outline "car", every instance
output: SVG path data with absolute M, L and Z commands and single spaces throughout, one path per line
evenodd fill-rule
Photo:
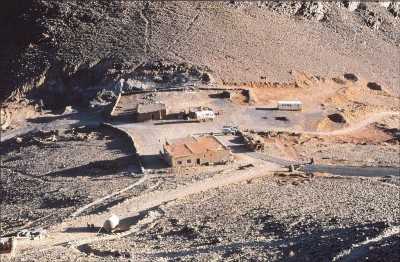
M 235 135 L 238 130 L 238 129 L 237 125 L 236 127 L 232 126 L 225 125 L 224 127 L 223 125 L 222 132 L 225 135 L 232 134 L 230 135 Z
M 185 118 L 186 114 L 186 110 L 185 109 L 181 109 L 178 115 L 178 119 L 182 119 Z

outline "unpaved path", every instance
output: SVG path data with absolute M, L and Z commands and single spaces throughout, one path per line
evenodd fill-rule
M 390 111 L 385 111 L 387 112 L 382 112 L 374 114 L 363 120 L 349 127 L 338 130 L 331 131 L 327 132 L 310 132 L 310 134 L 327 135 L 341 135 L 350 133 L 354 132 L 371 124 L 377 121 L 382 118 L 391 116 L 400 115 L 400 112 Z
M 247 152 L 246 155 L 253 158 L 258 160 L 270 162 L 285 166 L 294 165 L 305 165 L 299 170 L 306 172 L 317 172 L 335 174 L 345 176 L 352 176 L 375 177 L 396 176 L 400 176 L 400 171 L 398 168 L 380 167 L 347 166 L 327 165 L 312 164 L 306 163 L 301 163 L 296 161 L 278 157 L 272 156 L 258 152 Z
M 119 194 L 121 194 L 133 188 L 134 187 L 139 185 L 146 181 L 148 179 L 148 175 L 146 173 L 143 177 L 136 182 L 118 191 L 114 192 L 111 193 L 101 198 L 97 199 L 86 205 L 80 208 L 70 215 L 70 217 L 74 218 L 75 217 L 83 212 L 89 208 L 102 202 L 107 199 Z
M 362 253 L 363 254 L 370 243 L 378 242 L 382 241 L 382 240 L 393 236 L 399 234 L 400 230 L 400 226 L 393 226 L 383 231 L 381 234 L 374 238 L 368 239 L 362 242 L 353 244 L 349 249 L 340 252 L 337 256 L 333 258 L 333 261 L 339 261 L 339 260 L 344 262 L 351 261 L 355 261 L 362 257 Z
M 129 199 L 118 205 L 114 206 L 110 209 L 110 213 L 116 213 L 121 219 L 121 225 L 128 229 L 123 235 L 130 234 L 139 228 L 130 226 L 149 211 L 149 210 L 162 204 L 171 201 L 204 191 L 223 186 L 271 174 L 271 170 L 280 170 L 280 166 L 270 162 L 264 162 L 251 170 L 235 170 L 231 167 L 226 169 L 223 173 L 214 176 L 191 184 L 171 189 L 153 192 Z M 70 242 L 74 245 L 79 245 L 105 239 L 112 238 L 121 237 L 122 235 L 114 235 L 106 236 L 87 231 L 86 224 L 88 222 L 93 223 L 97 226 L 101 226 L 106 218 L 111 214 L 107 213 L 90 215 L 83 217 L 74 217 L 91 206 L 113 195 L 120 194 L 120 190 L 91 203 L 75 212 L 72 219 L 49 228 L 48 232 L 51 237 L 38 241 L 22 241 L 19 245 L 20 252 L 32 252 L 36 249 L 50 249 Z M 306 133 L 325 135 L 338 135 L 352 132 L 369 124 L 374 122 L 383 117 L 393 115 L 398 115 L 400 112 L 382 112 L 369 117 L 353 126 L 340 130 L 329 132 L 303 132 Z M 123 192 L 134 187 L 133 185 L 123 189 Z M 289 129 L 283 129 L 285 132 Z
M 129 200 L 121 206 L 115 206 L 110 210 L 115 213 L 118 212 L 126 215 L 124 217 L 132 216 L 132 213 L 143 211 L 167 202 L 201 192 L 239 182 L 271 174 L 271 170 L 279 169 L 279 167 L 274 164 L 269 163 L 250 170 L 237 171 L 232 168 L 225 169 L 222 173 L 211 178 L 209 178 L 190 184 L 186 186 L 168 190 L 153 192 L 155 193 L 148 194 Z
M 158 191 L 135 197 L 111 208 L 110 212 L 118 215 L 121 219 L 121 226 L 127 228 L 140 217 L 144 216 L 151 209 L 165 203 L 197 193 L 215 188 L 272 174 L 269 171 L 279 169 L 279 166 L 271 163 L 267 163 L 256 167 L 251 170 L 236 170 L 232 167 L 213 177 L 198 181 L 188 185 L 166 190 Z M 94 232 L 89 232 L 86 227 L 86 222 L 94 223 L 96 226 L 100 226 L 110 214 L 108 213 L 75 218 L 49 228 L 48 233 L 50 237 L 39 241 L 22 241 L 18 244 L 20 253 L 29 253 L 29 250 L 47 250 L 61 245 L 76 244 L 83 245 L 83 244 L 110 238 L 120 237 L 123 235 L 109 235 L 108 237 L 102 234 L 98 235 Z M 134 232 L 138 227 L 132 227 L 127 231 L 121 234 L 125 235 Z
M 296 133 L 300 133 L 312 135 L 319 135 L 323 136 L 336 135 L 342 135 L 351 133 L 363 128 L 375 122 L 376 122 L 382 118 L 391 116 L 400 115 L 400 112 L 396 111 L 384 111 L 386 112 L 382 112 L 370 115 L 369 117 L 351 126 L 338 130 L 329 131 L 325 132 L 321 131 L 295 131 Z M 286 132 L 291 132 L 290 128 L 271 128 L 267 130 L 269 131 Z

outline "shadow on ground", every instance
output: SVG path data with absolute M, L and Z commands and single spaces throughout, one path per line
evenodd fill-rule
M 271 216 L 264 218 L 256 218 L 256 223 L 260 223 L 264 225 L 260 231 L 261 234 L 268 236 L 267 239 L 272 235 L 274 236 L 272 241 L 248 241 L 224 244 L 225 243 L 204 243 L 202 247 L 169 252 L 160 252 L 151 255 L 155 257 L 171 259 L 188 256 L 194 256 L 199 254 L 216 253 L 220 253 L 225 258 L 238 259 L 245 255 L 249 248 L 256 248 L 259 255 L 262 254 L 279 254 L 277 261 L 330 261 L 341 252 L 345 250 L 358 249 L 354 252 L 350 252 L 349 257 L 349 261 L 365 261 L 367 257 L 379 257 L 385 261 L 398 261 L 399 255 L 399 245 L 398 241 L 388 241 L 384 239 L 354 248 L 354 245 L 378 236 L 388 227 L 388 224 L 381 222 L 363 224 L 329 230 L 323 230 L 319 224 L 315 222 L 307 223 L 298 223 L 295 228 L 287 227 L 283 224 L 276 221 Z M 371 249 L 370 246 L 386 247 L 383 255 L 381 248 Z M 330 223 L 336 223 L 333 219 Z M 394 239 L 399 238 L 396 235 Z M 384 259 L 386 256 L 389 260 Z
M 200 121 L 192 120 L 179 120 L 175 121 L 171 121 L 157 122 L 153 124 L 156 125 L 161 125 L 178 124 L 182 124 L 193 123 L 197 123 Z
M 68 233 L 81 233 L 86 232 L 97 233 L 99 231 L 100 227 L 96 227 L 92 228 L 88 227 L 85 225 L 86 226 L 78 227 L 70 227 L 68 228 L 63 232 Z M 83 225 L 86 222 L 82 222 Z
M 268 107 L 263 108 L 259 107 L 256 107 L 255 110 L 262 110 L 271 111 L 275 111 L 279 110 L 275 107 L 271 107 L 267 108 Z
M 46 174 L 44 177 L 71 177 L 86 176 L 95 177 L 111 175 L 125 170 L 129 168 L 131 170 L 132 165 L 136 165 L 137 161 L 135 157 L 131 155 L 126 156 L 111 160 L 106 160 L 94 161 L 84 165 L 72 168 L 62 170 Z
M 140 156 L 140 159 L 144 168 L 149 169 L 160 169 L 169 167 L 167 163 L 163 160 L 161 155 L 157 154 L 158 155 L 144 155 Z

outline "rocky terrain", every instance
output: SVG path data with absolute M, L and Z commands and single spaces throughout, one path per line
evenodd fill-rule
M 131 183 L 140 178 L 140 170 L 137 163 L 133 147 L 128 147 L 130 141 L 105 129 L 86 128 L 82 127 L 69 130 L 60 130 L 43 133 L 35 133 L 29 136 L 17 137 L 13 140 L 2 144 L 1 192 L 2 198 L 1 227 L 2 235 L 13 233 L 23 228 L 41 225 L 52 225 L 63 220 L 80 207 L 94 200 L 122 187 L 127 183 Z
M 0 237 L 14 235 L 21 230 L 44 227 L 47 233 L 38 241 L 22 238 L 15 240 L 13 252 L 0 255 L 0 261 L 282 261 L 396 261 L 400 260 L 399 221 L 399 95 L 400 4 L 396 2 L 199 1 L 52 1 L 38 0 L 20 1 L 4 0 L 0 2 L 2 103 L 1 110 L 1 196 Z M 167 168 L 159 153 L 167 139 L 211 134 L 232 152 L 234 162 L 225 165 Z M 143 101 L 164 102 L 169 113 L 167 119 L 133 123 L 133 113 Z M 180 109 L 199 106 L 212 108 L 218 116 L 212 121 L 201 123 L 176 119 Z M 253 152 L 244 146 L 242 134 L 252 134 L 265 144 L 264 152 Z M 279 100 L 301 100 L 304 108 L 300 112 L 276 110 Z M 107 234 L 101 227 L 111 213 L 121 218 L 117 229 Z M 221 128 L 225 125 L 240 126 L 237 135 L 222 135 Z M 342 174 L 327 172 L 330 168 L 347 171 Z M 110 115 L 110 108 L 115 109 L 116 115 Z M 305 171 L 307 166 L 318 169 Z
M 0 22 L 3 30 L 1 58 L 3 87 L 2 99 L 27 96 L 31 100 L 43 99 L 45 107 L 54 108 L 74 104 L 88 104 L 101 89 L 112 90 L 118 89 L 121 81 L 130 83 L 132 75 L 149 61 L 163 59 L 178 64 L 185 63 L 209 69 L 215 79 L 227 83 L 242 81 L 252 82 L 262 79 L 268 82 L 287 82 L 290 78 L 289 72 L 294 69 L 324 76 L 332 76 L 350 72 L 366 76 L 372 81 L 387 85 L 398 93 L 398 83 L 396 76 L 399 69 L 396 56 L 400 42 L 397 22 L 399 3 L 350 2 L 346 3 L 322 2 L 242 2 L 238 1 L 194 3 L 190 2 L 119 2 L 109 1 L 87 2 L 71 2 L 34 0 L 21 3 L 13 1 L 2 1 L 2 13 Z M 164 82 L 172 78 L 161 75 L 158 81 Z M 139 79 L 140 83 L 146 84 L 147 79 Z
M 212 190 L 163 205 L 153 211 L 161 217 L 139 232 L 109 243 L 101 242 L 91 245 L 92 252 L 116 250 L 114 254 L 127 252 L 134 259 L 148 260 L 179 259 L 184 261 L 203 260 L 247 260 L 288 261 L 330 261 L 339 259 L 343 250 L 350 249 L 354 255 L 350 260 L 365 260 L 364 256 L 359 256 L 352 250 L 355 243 L 361 243 L 369 239 L 377 239 L 361 248 L 372 251 L 374 245 L 385 247 L 384 255 L 378 258 L 384 261 L 396 261 L 389 252 L 397 253 L 398 242 L 379 238 L 385 230 L 393 228 L 399 214 L 397 189 L 376 181 L 355 179 L 343 179 L 332 177 L 303 178 L 294 176 L 289 178 L 279 177 L 248 181 L 234 186 Z
M 109 261 L 115 259 L 121 260 L 156 261 L 175 260 L 182 261 L 205 260 L 227 261 L 246 260 L 286 261 L 354 261 L 365 260 L 396 261 L 399 257 L 398 226 L 399 202 L 398 188 L 379 179 L 349 178 L 320 174 L 276 173 L 267 177 L 249 180 L 190 195 L 173 201 L 168 201 L 147 210 L 138 219 L 135 232 L 128 234 L 117 232 L 109 236 L 107 240 L 89 241 L 76 245 L 76 249 L 57 247 L 26 251 L 25 255 L 18 256 L 19 261 L 62 260 Z M 159 177 L 166 182 L 173 177 Z M 251 166 L 246 172 L 254 172 Z M 163 190 L 172 188 L 167 186 Z

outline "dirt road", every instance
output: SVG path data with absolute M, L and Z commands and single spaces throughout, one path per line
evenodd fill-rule
M 342 135 L 351 133 L 363 128 L 385 117 L 393 116 L 397 115 L 398 117 L 400 114 L 400 112 L 394 111 L 384 111 L 386 112 L 382 112 L 370 115 L 369 117 L 351 126 L 342 129 L 324 132 L 320 131 L 296 131 L 296 133 L 300 133 L 312 135 L 319 135 L 323 136 L 334 135 Z M 287 132 L 291 132 L 294 130 L 290 130 L 290 128 L 270 128 L 266 131 Z M 265 131 L 267 130 L 263 130 L 261 131 Z
M 268 175 L 273 171 L 278 171 L 283 169 L 280 165 L 284 164 L 293 163 L 289 160 L 277 158 L 272 158 L 266 155 L 254 152 L 244 153 L 244 156 L 263 161 L 256 164 L 256 167 L 251 170 L 236 170 L 237 166 L 233 166 L 229 167 L 221 173 L 209 178 L 189 184 L 175 188 L 147 193 L 127 200 L 110 208 L 109 212 L 105 213 L 80 217 L 75 217 L 87 208 L 113 195 L 121 193 L 121 191 L 115 192 L 103 197 L 76 211 L 73 215 L 71 219 L 60 224 L 56 225 L 48 230 L 50 237 L 39 241 L 22 241 L 19 244 L 20 253 L 27 252 L 36 252 L 37 249 L 50 249 L 61 246 L 78 246 L 97 241 L 107 239 L 117 238 L 132 233 L 139 228 L 131 226 L 144 218 L 153 209 L 165 203 L 204 191 L 219 187 Z M 86 227 L 87 222 L 93 223 L 97 226 L 101 226 L 110 213 L 117 214 L 121 219 L 121 226 L 128 230 L 118 235 L 98 235 L 94 232 L 89 232 Z M 351 127 L 345 129 L 329 132 L 303 132 L 324 135 L 335 135 L 349 133 L 376 121 L 381 118 L 389 115 L 400 114 L 397 112 L 383 112 L 372 116 L 362 121 Z M 135 130 L 129 130 L 131 135 L 138 135 L 138 130 L 141 129 L 148 135 L 151 129 L 150 134 L 157 134 L 153 125 L 149 130 L 146 126 L 136 125 Z M 145 136 L 143 140 L 158 148 L 160 141 L 153 141 L 154 137 Z M 336 167 L 341 173 L 346 172 L 347 167 Z M 123 189 L 124 192 L 138 185 L 137 183 Z M 362 174 L 365 170 L 361 168 L 357 173 Z M 324 166 L 313 165 L 316 167 L 328 168 Z M 140 137 L 144 136 L 144 133 L 140 133 Z M 289 131 L 285 127 L 284 131 Z M 331 168 L 330 172 L 334 172 Z
M 256 152 L 247 152 L 246 155 L 259 160 L 275 163 L 281 165 L 287 166 L 292 165 L 305 165 L 300 171 L 309 172 L 317 172 L 335 174 L 345 176 L 356 176 L 373 177 L 396 176 L 400 176 L 400 168 L 376 167 L 367 167 L 347 166 L 343 166 L 323 165 L 315 164 L 309 165 L 309 163 L 302 163 L 295 161 L 287 159 L 267 155 L 262 153 Z
M 325 135 L 341 135 L 350 133 L 354 132 L 375 122 L 385 117 L 393 116 L 397 115 L 398 117 L 400 114 L 400 112 L 390 111 L 385 111 L 387 112 L 382 112 L 375 114 L 374 114 L 352 126 L 338 130 L 336 130 L 328 132 L 311 132 L 308 134 Z
M 48 229 L 48 233 L 50 237 L 39 241 L 21 241 L 18 245 L 20 253 L 25 253 L 34 252 L 31 250 L 46 250 L 62 246 L 76 246 L 101 240 L 114 238 L 129 234 L 138 229 L 131 225 L 146 216 L 150 210 L 162 204 L 181 198 L 214 188 L 225 186 L 231 184 L 253 179 L 271 174 L 270 170 L 278 170 L 281 168 L 273 163 L 268 163 L 257 166 L 250 170 L 238 170 L 237 166 L 233 166 L 212 177 L 173 189 L 152 192 L 147 194 L 132 198 L 118 205 L 112 207 L 109 213 L 74 218 Z M 110 213 L 117 214 L 121 219 L 121 227 L 128 229 L 127 231 L 118 235 L 106 235 L 88 231 L 86 227 L 86 222 L 89 221 L 97 226 L 101 226 Z

